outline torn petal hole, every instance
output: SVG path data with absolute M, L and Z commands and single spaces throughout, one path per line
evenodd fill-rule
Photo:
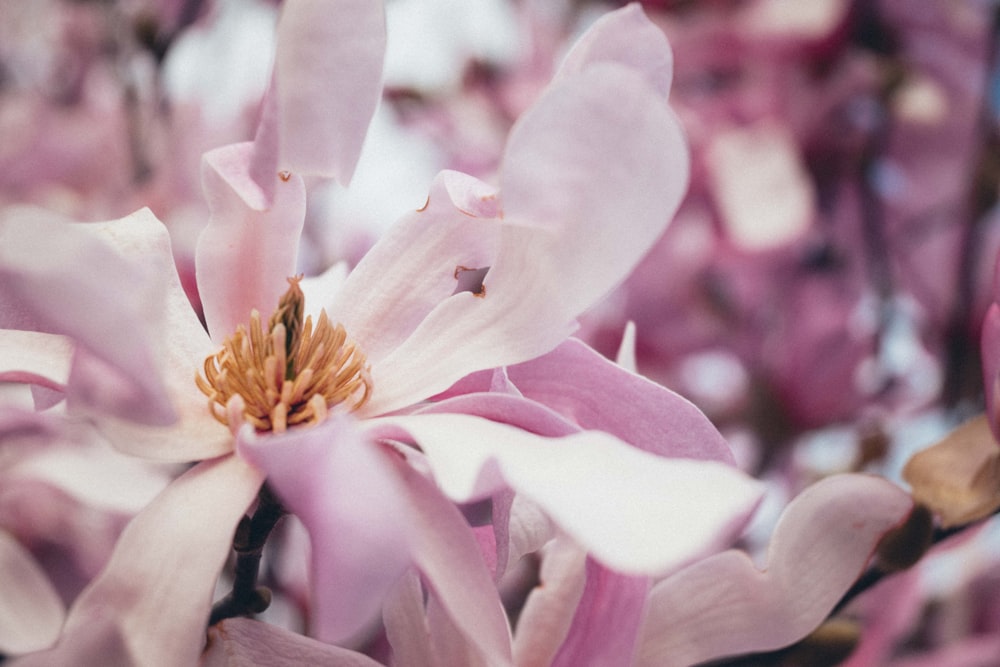
M 454 274 L 457 284 L 453 294 L 464 292 L 472 292 L 474 296 L 481 297 L 485 297 L 486 291 L 483 281 L 490 267 L 476 268 L 472 268 L 460 265 L 455 268 Z

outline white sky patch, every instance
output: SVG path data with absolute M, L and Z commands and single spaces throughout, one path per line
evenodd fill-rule
M 195 104 L 201 107 L 206 122 L 210 124 L 224 123 L 243 111 L 246 106 L 261 100 L 269 82 L 275 47 L 275 30 L 277 13 L 274 7 L 258 0 L 221 0 L 217 5 L 217 14 L 206 24 L 193 27 L 181 35 L 169 51 L 164 64 L 164 84 L 170 99 L 178 102 Z
M 315 201 L 328 209 L 335 226 L 348 222 L 365 228 L 379 236 L 399 217 L 424 205 L 433 179 L 441 167 L 444 158 L 428 138 L 400 127 L 395 121 L 391 110 L 382 104 L 375 114 L 363 147 L 360 159 L 350 185 L 346 189 L 332 182 L 316 195 Z
M 522 43 L 511 3 L 500 0 L 393 0 L 386 5 L 387 33 L 387 48 L 385 66 L 385 81 L 387 86 L 412 88 L 431 91 L 456 87 L 460 82 L 464 67 L 470 58 L 499 63 L 510 62 L 520 54 Z

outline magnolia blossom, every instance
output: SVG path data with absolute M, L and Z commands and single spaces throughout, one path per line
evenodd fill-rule
M 732 468 L 730 454 L 702 413 L 666 390 L 645 388 L 673 426 L 657 432 L 662 420 L 604 429 L 600 419 L 574 424 L 517 391 L 447 392 L 457 381 L 479 371 L 528 362 L 563 345 L 580 314 L 628 274 L 668 223 L 687 182 L 687 154 L 678 124 L 667 106 L 672 57 L 663 35 L 634 6 L 608 16 L 581 39 L 548 89 L 511 130 L 496 188 L 454 171 L 437 176 L 425 207 L 399 220 L 340 285 L 338 269 L 290 287 L 305 207 L 305 175 L 349 179 L 378 93 L 382 15 L 381 5 L 364 0 L 286 3 L 279 26 L 275 73 L 255 142 L 212 150 L 204 157 L 203 182 L 212 215 L 197 250 L 198 291 L 207 332 L 181 290 L 165 229 L 147 209 L 108 224 L 70 225 L 21 210 L 0 221 L 3 298 L 16 306 L 6 326 L 29 330 L 18 365 L 34 366 L 33 376 L 65 392 L 70 406 L 90 415 L 117 446 L 131 454 L 173 461 L 205 460 L 175 481 L 126 530 L 108 567 L 71 608 L 62 640 L 49 661 L 84 652 L 117 652 L 151 664 L 193 662 L 210 594 L 233 528 L 265 479 L 311 532 L 314 594 L 310 631 L 323 640 L 341 641 L 365 629 L 402 573 L 415 564 L 441 611 L 489 662 L 509 662 L 508 629 L 481 551 L 456 503 L 476 502 L 512 491 L 534 504 L 597 562 L 625 575 L 663 574 L 720 543 L 741 525 L 760 497 L 760 485 Z M 45 378 L 45 363 L 72 350 L 72 368 L 64 383 Z M 648 443 L 629 444 L 614 435 L 617 427 Z M 633 377 L 623 372 L 610 388 L 627 389 Z

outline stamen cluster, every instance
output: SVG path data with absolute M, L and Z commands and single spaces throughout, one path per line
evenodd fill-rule
M 232 336 L 225 340 L 222 350 L 206 358 L 202 374 L 196 377 L 197 386 L 209 399 L 209 409 L 219 422 L 232 426 L 231 400 L 238 396 L 243 402 L 242 417 L 260 431 L 284 432 L 288 427 L 322 421 L 333 406 L 342 405 L 350 410 L 358 409 L 368 400 L 371 390 L 371 380 L 365 356 L 353 341 L 349 340 L 343 325 L 331 323 L 324 310 L 314 327 L 311 315 L 302 320 L 304 297 L 298 285 L 300 278 L 289 278 L 290 286 L 264 330 L 259 312 L 255 310 L 251 313 L 249 329 L 241 324 Z

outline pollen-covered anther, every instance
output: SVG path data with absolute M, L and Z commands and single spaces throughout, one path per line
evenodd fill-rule
M 351 411 L 359 408 L 368 400 L 371 390 L 370 372 L 365 356 L 355 343 L 349 339 L 342 325 L 332 323 L 323 310 L 314 326 L 312 316 L 303 319 L 303 296 L 298 284 L 300 278 L 289 278 L 290 287 L 269 320 L 265 331 L 259 312 L 253 310 L 248 327 L 240 325 L 234 334 L 224 341 L 222 350 L 205 359 L 203 373 L 196 376 L 196 385 L 209 399 L 209 410 L 218 421 L 233 427 L 232 397 L 239 396 L 243 402 L 242 419 L 250 423 L 259 431 L 283 432 L 289 427 L 321 422 L 336 405 Z

